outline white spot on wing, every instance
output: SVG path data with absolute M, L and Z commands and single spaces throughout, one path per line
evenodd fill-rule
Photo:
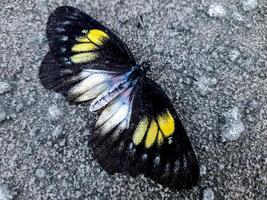
M 104 124 L 100 127 L 102 135 L 103 134 L 104 134 L 110 131 L 114 128 L 121 122 L 125 119 L 128 113 L 129 109 L 129 105 L 125 104 L 123 105 L 122 105 L 112 117 Z
M 119 108 L 122 104 L 122 102 L 118 99 L 113 100 L 115 101 L 110 102 L 110 105 L 104 109 L 100 116 L 99 117 L 97 123 L 96 121 L 96 126 L 100 126 L 101 125 L 109 119 Z
M 95 87 L 101 83 L 107 81 L 111 78 L 111 76 L 107 74 L 94 74 L 90 76 L 81 81 L 70 89 L 69 94 L 70 98 L 72 96 L 78 96 L 83 93 Z
M 116 141 L 120 135 L 127 127 L 126 128 L 127 124 L 125 120 L 121 122 L 115 130 L 110 137 L 110 138 L 112 141 Z
M 81 102 L 90 100 L 95 98 L 106 90 L 108 89 L 109 85 L 110 84 L 103 82 L 105 83 L 103 83 L 99 85 L 97 85 L 93 88 L 88 89 L 87 91 L 83 93 L 75 99 L 75 102 Z

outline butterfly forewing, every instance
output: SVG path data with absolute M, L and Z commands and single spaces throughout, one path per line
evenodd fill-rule
M 47 25 L 47 35 L 51 51 L 55 56 L 58 63 L 66 65 L 81 64 L 86 64 L 90 63 L 92 68 L 95 63 L 97 68 L 105 68 L 109 70 L 122 70 L 128 67 L 135 65 L 135 61 L 133 55 L 123 41 L 122 41 L 113 33 L 109 29 L 102 25 L 91 17 L 75 8 L 64 6 L 56 9 L 53 14 L 50 15 Z

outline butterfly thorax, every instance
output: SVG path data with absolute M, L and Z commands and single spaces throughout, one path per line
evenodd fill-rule
M 130 75 L 129 79 L 134 80 L 138 79 L 142 79 L 150 69 L 150 67 L 148 63 L 144 62 L 145 63 L 141 63 L 140 65 L 138 64 L 132 67 L 132 69 L 130 71 Z

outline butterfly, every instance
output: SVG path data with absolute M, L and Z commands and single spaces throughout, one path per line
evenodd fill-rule
M 110 30 L 85 13 L 73 7 L 64 6 L 57 8 L 49 17 L 47 24 L 47 36 L 50 49 L 41 64 L 39 77 L 44 87 L 62 94 L 72 103 L 90 102 L 89 111 L 99 111 L 99 116 L 90 140 L 90 144 L 93 150 L 95 157 L 103 168 L 110 174 L 119 173 L 127 173 L 134 177 L 141 173 L 166 187 L 178 189 L 189 189 L 197 184 L 199 177 L 199 167 L 197 159 L 187 135 L 170 100 L 158 84 L 145 76 L 150 67 L 145 63 L 137 64 L 133 55 L 124 42 Z

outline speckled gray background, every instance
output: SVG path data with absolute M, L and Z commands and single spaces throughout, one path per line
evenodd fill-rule
M 0 200 L 83 199 L 200 199 L 206 200 L 221 199 L 267 199 L 267 43 L 267 0 L 179 0 L 166 1 L 140 0 L 136 1 L 110 0 L 61 0 L 57 1 L 49 0 L 1 0 L 0 5 L 0 141 Z M 197 187 L 190 191 L 174 192 L 160 186 L 141 176 L 135 179 L 124 175 L 109 176 L 92 157 L 92 151 L 88 144 L 96 116 L 88 112 L 86 107 L 70 105 L 59 95 L 44 89 L 38 80 L 38 71 L 41 61 L 48 49 L 45 33 L 47 17 L 56 7 L 63 5 L 70 5 L 85 11 L 109 27 L 127 42 L 138 61 L 149 60 L 153 65 L 153 73 L 148 75 L 162 85 L 170 97 L 187 131 L 199 159 L 201 170 L 201 178 Z M 140 15 L 144 16 L 144 24 L 140 27 Z M 190 79 L 187 75 L 193 76 L 197 81 Z

